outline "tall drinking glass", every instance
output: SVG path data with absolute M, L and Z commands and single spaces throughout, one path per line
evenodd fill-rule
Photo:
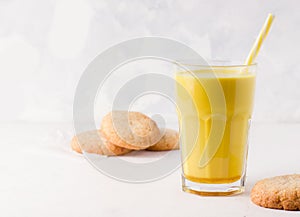
M 182 163 L 182 187 L 184 191 L 194 193 L 201 195 L 230 195 L 240 193 L 244 191 L 248 145 L 248 134 L 253 108 L 254 95 L 256 75 L 256 65 L 227 65 L 222 62 L 215 65 L 194 65 L 182 63 L 177 69 L 176 74 L 176 97 L 180 127 L 180 139 Z M 185 70 L 185 65 L 190 70 Z

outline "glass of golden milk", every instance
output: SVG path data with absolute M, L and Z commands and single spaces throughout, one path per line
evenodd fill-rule
M 180 63 L 180 67 L 176 68 L 176 99 L 180 128 L 180 143 L 182 163 L 182 187 L 184 191 L 201 195 L 213 196 L 222 195 L 231 195 L 240 193 L 244 191 L 248 144 L 248 135 L 253 108 L 254 95 L 256 75 L 256 64 L 248 65 L 244 65 L 232 64 L 224 62 L 216 62 L 211 65 L 203 65 Z

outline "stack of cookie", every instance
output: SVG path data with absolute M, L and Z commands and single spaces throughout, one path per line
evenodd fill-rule
M 73 137 L 71 144 L 72 149 L 79 153 L 86 152 L 109 156 L 123 155 L 128 153 L 133 150 L 165 151 L 179 149 L 179 137 L 178 132 L 170 129 L 159 129 L 154 120 L 147 116 L 139 112 L 117 111 L 112 111 L 104 117 L 101 123 L 101 128 L 98 130 L 89 131 L 81 133 Z

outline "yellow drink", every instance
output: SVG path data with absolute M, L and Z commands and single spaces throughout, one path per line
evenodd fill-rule
M 203 70 L 193 71 L 194 76 L 188 72 L 180 72 L 176 73 L 177 91 L 176 95 L 179 112 L 179 120 L 181 128 L 181 146 L 183 166 L 183 176 L 190 181 L 198 183 L 216 184 L 231 183 L 241 179 L 244 173 L 245 169 L 247 154 L 247 143 L 249 123 L 252 114 L 255 83 L 255 74 L 250 72 L 245 72 L 241 73 L 238 69 L 222 67 L 215 69 L 213 74 L 211 70 Z M 195 110 L 191 109 L 193 103 Z

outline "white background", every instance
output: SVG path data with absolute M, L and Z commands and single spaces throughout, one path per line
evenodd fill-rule
M 300 43 L 300 2 L 296 0 L 249 0 L 245 1 L 237 0 L 126 0 L 0 0 L 0 133 L 0 215 L 5 217 L 66 216 L 213 216 L 298 216 L 300 212 L 286 212 L 261 208 L 251 203 L 249 193 L 255 182 L 265 177 L 294 173 L 300 173 L 299 161 L 300 99 L 299 85 L 300 81 Z M 177 40 L 190 46 L 196 50 L 204 57 L 210 59 L 223 59 L 244 60 L 269 12 L 275 13 L 276 17 L 270 33 L 258 57 L 258 71 L 253 130 L 251 134 L 246 189 L 244 194 L 234 197 L 199 197 L 181 192 L 180 170 L 160 181 L 137 185 L 118 182 L 107 177 L 97 171 L 80 155 L 73 152 L 68 144 L 73 135 L 72 111 L 73 99 L 77 84 L 83 71 L 91 60 L 101 52 L 119 42 L 138 37 L 149 36 L 161 36 Z M 124 66 L 119 73 L 128 77 L 145 70 L 159 70 L 159 64 L 154 66 L 141 64 Z M 108 87 L 103 103 L 98 103 L 96 118 L 107 108 L 105 100 L 109 103 L 110 91 Z M 120 78 L 107 85 L 116 88 L 120 85 Z M 143 108 L 145 101 L 136 101 L 135 108 Z
M 161 36 L 177 40 L 190 46 L 200 53 L 205 58 L 218 59 L 244 60 L 248 53 L 268 13 L 272 12 L 277 16 L 270 33 L 258 57 L 258 74 L 254 120 L 262 122 L 300 122 L 300 94 L 299 87 L 300 79 L 299 50 L 300 26 L 299 0 L 249 1 L 215 1 L 208 0 L 194 1 L 190 0 L 184 1 L 169 0 L 163 1 L 150 0 L 146 1 L 134 0 L 130 1 L 68 0 L 50 1 L 30 0 L 0 0 L 0 97 L 2 101 L 0 117 L 0 121 L 33 121 L 37 122 L 52 121 L 72 121 L 72 103 L 76 86 L 81 74 L 87 65 L 97 54 L 115 44 L 128 39 L 145 36 Z

